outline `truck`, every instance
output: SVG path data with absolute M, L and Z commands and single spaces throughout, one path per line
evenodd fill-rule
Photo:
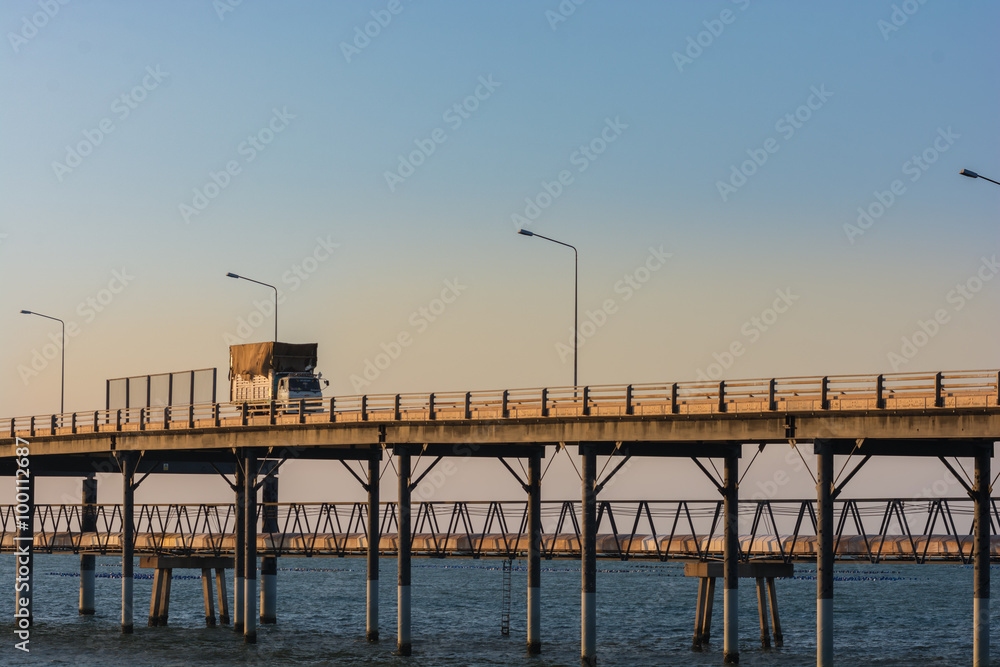
M 278 342 L 263 342 L 230 346 L 230 402 L 249 403 L 252 411 L 256 413 L 269 408 L 271 400 L 279 402 L 309 399 L 314 405 L 322 396 L 321 382 L 327 387 L 330 382 L 314 372 L 317 364 L 317 343 L 298 344 Z M 284 411 L 297 412 L 299 408 L 295 407 Z

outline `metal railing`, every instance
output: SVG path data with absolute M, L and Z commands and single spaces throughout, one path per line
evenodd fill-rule
M 629 417 L 737 413 L 898 410 L 981 409 L 1000 407 L 1000 370 L 781 378 L 749 380 L 548 388 L 418 394 L 382 394 L 253 403 L 208 403 L 183 406 L 105 410 L 9 418 L 4 430 L 11 438 L 89 433 L 296 424 L 488 419 L 553 418 L 617 416 Z
M 841 560 L 926 562 L 930 561 L 971 562 L 973 505 L 969 498 L 922 498 L 914 499 L 847 499 L 835 501 L 835 556 Z M 604 559 L 711 560 L 722 556 L 722 502 L 717 500 L 599 501 L 597 522 L 598 554 Z M 529 542 L 526 501 L 438 502 L 413 503 L 413 554 L 432 557 L 524 557 Z M 260 503 L 257 507 L 259 553 L 277 556 L 361 556 L 367 552 L 367 502 L 334 503 Z M 133 520 L 137 554 L 223 555 L 235 552 L 235 506 L 231 504 L 137 504 Z M 739 504 L 741 558 L 792 561 L 815 560 L 817 548 L 816 500 L 742 500 Z M 35 553 L 121 553 L 121 505 L 36 505 L 34 511 Z M 581 522 L 580 501 L 542 501 L 541 551 L 544 558 L 579 558 Z M 397 553 L 398 509 L 395 501 L 380 504 L 380 553 Z M 0 545 L 5 552 L 14 549 L 17 526 L 14 505 L 1 505 L 0 510 Z M 990 499 L 991 535 L 998 535 L 1000 498 Z M 1000 561 L 1000 538 L 993 537 L 993 561 Z M 263 530 L 267 518 L 276 530 Z M 97 530 L 83 531 L 84 520 Z

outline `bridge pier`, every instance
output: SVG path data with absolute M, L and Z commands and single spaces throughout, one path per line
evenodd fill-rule
M 204 600 L 206 627 L 212 627 L 216 626 L 213 592 L 212 576 L 212 572 L 211 568 L 202 568 L 202 575 L 203 597 Z
M 770 608 L 770 618 L 773 624 L 775 645 L 781 647 L 783 642 L 778 609 L 775 582 L 775 577 L 793 577 L 795 567 L 790 563 L 751 561 L 738 564 L 738 577 L 755 579 L 757 585 L 758 601 L 758 614 L 761 630 L 761 648 L 770 648 L 770 637 L 767 619 Z M 702 561 L 685 564 L 685 577 L 699 577 L 699 585 L 695 617 L 695 626 L 692 649 L 699 652 L 710 640 L 716 578 L 725 576 L 725 564 L 714 561 Z
M 260 570 L 261 585 L 260 600 L 260 624 L 276 624 L 277 570 L 277 558 L 273 556 L 262 556 Z M 261 496 L 261 501 L 264 505 L 262 512 L 262 532 L 272 534 L 278 532 L 278 478 L 276 473 L 266 477 L 263 481 Z
M 154 579 L 148 623 L 148 627 L 167 626 L 169 614 L 169 605 L 172 577 L 172 568 L 156 567 L 154 571 Z
M 541 462 L 541 452 L 536 450 L 530 454 L 528 462 L 528 523 L 529 532 L 527 572 L 527 648 L 529 654 L 539 654 L 541 650 L 540 619 L 540 577 L 541 523 L 540 486 Z
M 134 494 L 135 488 L 134 477 L 137 465 L 137 455 L 133 452 L 123 452 L 120 456 L 120 463 L 123 479 L 122 538 L 122 595 L 121 630 L 123 634 L 132 634 L 134 629 L 134 598 L 133 594 L 134 556 Z
M 816 440 L 814 444 L 817 457 L 817 490 L 818 496 L 817 519 L 818 546 L 817 565 L 817 667 L 830 667 L 833 663 L 833 567 L 834 535 L 835 531 L 833 505 L 834 464 L 832 444 L 823 440 Z
M 396 447 L 398 475 L 398 553 L 397 558 L 398 568 L 397 617 L 397 653 L 402 656 L 409 656 L 412 652 L 410 591 L 411 587 L 411 503 L 410 479 L 411 475 L 411 457 L 409 448 L 404 445 Z
M 581 612 L 581 667 L 596 667 L 596 570 L 596 453 L 591 443 L 581 443 L 582 467 L 581 567 L 582 571 Z
M 257 457 L 253 450 L 247 449 L 244 459 L 245 472 L 244 476 L 245 486 L 244 496 L 245 500 L 245 530 L 244 537 L 245 559 L 244 597 L 245 607 L 243 616 L 244 626 L 244 643 L 253 644 L 257 642 L 256 627 L 257 618 L 256 599 L 257 549 L 257 494 L 256 490 L 257 468 Z
M 975 503 L 974 534 L 974 578 L 973 663 L 974 667 L 985 667 L 990 664 L 990 542 L 990 491 L 991 475 L 990 456 L 993 450 L 991 445 L 989 450 L 985 450 L 975 456 L 975 476 L 974 499 Z
M 216 577 L 217 597 L 219 609 L 219 621 L 220 625 L 228 625 L 231 619 L 230 618 L 228 602 L 228 596 L 226 592 L 225 573 L 225 568 L 216 568 Z
M 739 463 L 738 452 L 728 452 L 724 459 L 724 586 L 724 664 L 735 664 L 739 663 L 738 601 L 739 561 L 738 495 Z
M 366 609 L 366 637 L 368 642 L 379 642 L 379 594 L 378 585 L 379 577 L 380 515 L 379 494 L 380 458 L 376 449 L 368 460 L 368 501 L 367 548 L 367 586 Z
M 83 554 L 80 559 L 79 615 L 93 615 L 95 611 L 95 581 L 96 559 L 94 555 Z M 96 510 L 97 496 L 97 480 L 95 474 L 91 474 L 82 481 L 82 501 L 83 505 L 81 521 L 81 532 L 95 532 L 97 528 L 97 514 Z
M 235 543 L 234 547 L 235 555 L 233 594 L 233 631 L 239 633 L 244 633 L 244 586 L 245 564 L 245 484 L 245 462 L 239 454 L 237 454 L 235 473 L 235 509 L 234 513 L 235 531 Z

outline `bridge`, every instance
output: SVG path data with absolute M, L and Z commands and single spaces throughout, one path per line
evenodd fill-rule
M 287 460 L 336 460 L 344 464 L 368 493 L 362 531 L 352 551 L 368 556 L 368 639 L 378 640 L 378 559 L 382 549 L 380 483 L 386 454 L 397 478 L 395 551 L 398 561 L 397 650 L 403 656 L 411 653 L 410 557 L 428 535 L 415 532 L 411 494 L 433 467 L 447 457 L 496 457 L 527 493 L 516 543 L 528 559 L 528 650 L 541 651 L 539 627 L 540 562 L 545 544 L 557 544 L 560 531 L 542 534 L 541 461 L 555 449 L 579 452 L 582 497 L 572 519 L 578 524 L 563 552 L 581 557 L 581 662 L 595 664 L 595 599 L 599 517 L 611 517 L 599 495 L 632 457 L 690 458 L 718 492 L 713 532 L 707 542 L 693 528 L 684 535 L 691 559 L 723 558 L 725 661 L 738 662 L 736 600 L 740 563 L 765 549 L 740 538 L 738 488 L 743 447 L 782 443 L 815 456 L 816 499 L 800 506 L 815 526 L 810 540 L 775 534 L 769 558 L 815 558 L 817 565 L 817 664 L 832 664 L 833 561 L 835 557 L 880 558 L 892 541 L 887 533 L 857 530 L 864 546 L 845 553 L 843 525 L 859 517 L 840 496 L 851 479 L 874 456 L 933 456 L 954 474 L 971 498 L 972 530 L 928 528 L 922 542 L 903 528 L 890 549 L 919 561 L 950 550 L 949 559 L 973 561 L 973 664 L 989 663 L 989 564 L 996 503 L 990 499 L 993 444 L 1000 436 L 1000 371 L 951 372 L 837 376 L 417 394 L 381 394 L 261 404 L 216 403 L 175 407 L 105 410 L 11 418 L 0 421 L 0 469 L 14 476 L 30 451 L 31 476 L 19 481 L 28 517 L 15 538 L 45 547 L 62 531 L 64 540 L 102 540 L 96 528 L 96 483 L 84 480 L 86 520 L 77 530 L 44 531 L 35 539 L 34 477 L 114 472 L 122 474 L 124 502 L 118 511 L 123 572 L 122 631 L 133 631 L 132 569 L 137 543 L 134 490 L 148 474 L 194 467 L 191 472 L 233 471 L 232 531 L 223 531 L 235 556 L 236 623 L 248 642 L 256 641 L 256 562 L 260 548 L 263 597 L 273 586 L 273 557 L 277 515 L 276 472 Z M 625 556 L 635 548 L 662 550 L 661 533 L 614 530 L 610 535 L 620 558 L 622 536 L 631 538 Z M 146 530 L 142 546 L 166 541 L 166 531 Z M 958 474 L 960 457 L 974 460 L 974 476 Z M 847 457 L 839 474 L 834 476 L 834 455 Z M 603 556 L 614 555 L 606 535 L 601 539 Z M 454 539 L 455 555 L 474 544 Z M 367 475 L 347 465 L 351 461 L 367 463 Z M 598 473 L 597 457 L 607 456 L 609 465 Z M 339 531 L 322 531 L 338 547 Z M 424 456 L 430 461 L 421 474 L 415 472 Z M 842 502 L 840 522 L 834 520 L 836 502 Z M 711 459 L 722 459 L 721 472 Z

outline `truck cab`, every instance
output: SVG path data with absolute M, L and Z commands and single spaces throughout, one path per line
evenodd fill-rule
M 322 399 L 321 381 L 319 377 L 310 373 L 292 373 L 278 377 L 275 399 L 279 401 L 285 401 L 303 399 Z M 322 380 L 327 384 L 328 380 Z

